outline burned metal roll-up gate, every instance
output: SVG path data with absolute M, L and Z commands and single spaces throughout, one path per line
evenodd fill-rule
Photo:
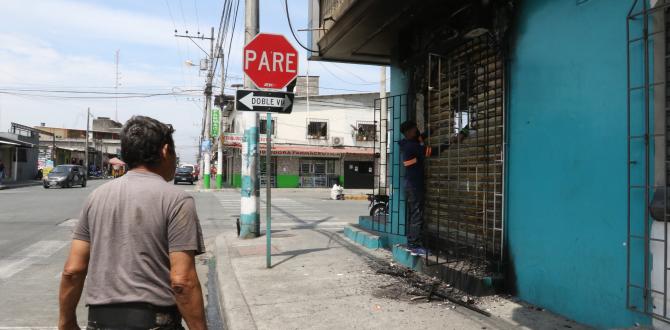
M 468 40 L 445 54 L 429 54 L 427 66 L 428 88 L 426 92 L 426 128 L 430 127 L 427 143 L 435 149 L 440 146 L 442 153 L 427 160 L 424 240 L 431 253 L 426 256 L 428 264 L 459 262 L 463 271 L 483 273 L 500 272 L 503 256 L 504 221 L 503 216 L 505 116 L 504 101 L 504 59 L 499 46 L 487 34 L 480 37 Z

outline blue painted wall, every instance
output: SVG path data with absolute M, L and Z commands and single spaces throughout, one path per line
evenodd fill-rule
M 649 323 L 649 319 L 626 308 L 627 178 L 626 50 L 626 15 L 633 1 L 625 0 L 609 1 L 593 0 L 578 6 L 574 0 L 528 0 L 523 2 L 516 16 L 517 24 L 511 55 L 509 101 L 509 127 L 507 236 L 512 272 L 520 298 L 571 318 L 600 328 L 632 326 L 634 322 Z M 643 253 L 639 248 L 635 253 L 639 256 Z
M 400 165 L 402 160 L 398 143 L 393 143 L 390 150 L 389 161 L 392 165 L 391 194 L 391 204 L 390 208 L 391 218 L 391 232 L 395 234 L 405 235 L 407 230 L 406 221 L 406 206 L 404 194 L 404 166 Z M 407 104 L 409 100 L 405 97 L 393 99 L 392 109 L 390 116 L 389 128 L 393 130 L 392 141 L 399 141 L 402 137 L 400 130 L 400 124 L 407 119 Z M 390 70 L 391 75 L 390 92 L 390 96 L 398 96 L 408 93 L 409 83 L 407 73 L 396 64 L 394 56 Z M 405 241 L 400 243 L 406 243 Z

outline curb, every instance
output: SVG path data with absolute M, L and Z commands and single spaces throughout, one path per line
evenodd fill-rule
M 0 190 L 12 189 L 16 188 L 20 188 L 34 186 L 38 186 L 42 184 L 41 182 L 29 182 L 31 183 L 27 183 L 8 185 L 0 185 Z
M 363 194 L 358 194 L 346 195 L 345 193 L 344 199 L 347 200 L 367 200 L 368 198 L 368 196 Z
M 219 302 L 224 324 L 228 330 L 243 329 L 257 329 L 248 305 L 245 298 L 240 289 L 236 274 L 233 269 L 228 247 L 228 243 L 225 236 L 229 233 L 222 233 L 217 236 L 215 242 L 216 274 L 218 280 Z

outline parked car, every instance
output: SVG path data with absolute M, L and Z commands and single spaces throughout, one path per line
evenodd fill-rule
M 193 168 L 188 166 L 185 166 L 177 168 L 174 179 L 174 183 L 175 185 L 179 183 L 180 182 L 188 182 L 192 185 L 195 180 L 193 170 Z
M 86 187 L 87 178 L 84 167 L 79 165 L 58 165 L 43 178 L 43 185 L 45 189 L 55 186 L 58 186 L 64 188 L 68 188 L 79 184 L 82 187 Z

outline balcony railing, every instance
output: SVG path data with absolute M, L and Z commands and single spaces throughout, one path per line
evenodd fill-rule
M 325 21 L 333 22 L 337 20 L 356 0 L 319 0 L 320 16 L 320 23 L 324 24 Z

